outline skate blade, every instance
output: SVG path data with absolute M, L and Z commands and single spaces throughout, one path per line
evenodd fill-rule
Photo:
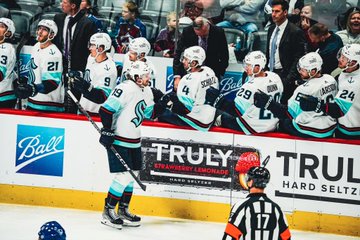
M 118 224 L 114 224 L 109 221 L 110 220 L 102 219 L 101 222 L 103 224 L 110 227 L 120 230 L 122 229 L 122 225 Z
M 141 225 L 140 222 L 132 222 L 128 220 L 124 219 L 123 220 L 123 226 L 126 227 L 139 227 Z

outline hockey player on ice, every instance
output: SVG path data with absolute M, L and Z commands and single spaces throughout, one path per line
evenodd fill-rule
M 268 110 L 258 108 L 254 104 L 254 94 L 259 90 L 268 94 L 277 102 L 280 102 L 281 97 L 283 90 L 283 85 L 279 76 L 275 73 L 264 70 L 266 63 L 266 56 L 260 51 L 253 51 L 245 56 L 244 60 L 245 66 L 245 70 L 250 79 L 239 90 L 236 95 L 235 99 L 231 102 L 222 96 L 218 97 L 219 93 L 219 90 L 212 88 L 207 89 L 207 101 L 212 104 L 216 103 L 215 108 L 225 112 L 218 116 L 216 123 L 219 126 L 236 130 L 249 134 L 268 132 L 277 130 L 278 118 L 274 117 L 272 113 Z
M 347 44 L 339 51 L 338 60 L 338 66 L 342 71 L 338 78 L 339 89 L 334 102 L 330 102 L 324 103 L 315 96 L 307 95 L 309 96 L 300 96 L 300 105 L 303 111 L 321 111 L 325 114 L 338 119 L 338 126 L 335 135 L 336 137 L 350 139 L 360 139 L 360 66 L 360 44 Z
M 7 39 L 11 39 L 15 32 L 15 27 L 14 23 L 11 19 L 5 18 L 0 18 L 0 108 L 14 108 L 16 104 L 16 97 L 14 93 L 14 81 L 16 80 L 17 76 L 14 70 L 15 65 L 16 61 L 16 55 L 15 50 L 12 44 L 6 42 Z
M 63 68 L 62 55 L 56 46 L 52 41 L 57 34 L 58 30 L 56 23 L 51 20 L 43 19 L 38 24 L 36 33 L 38 42 L 33 47 L 31 54 L 31 58 L 28 64 L 29 68 L 29 73 L 27 82 L 19 85 L 15 91 L 17 97 L 24 99 L 28 98 L 27 109 L 48 112 L 64 112 L 64 85 L 62 81 L 62 74 Z
M 144 99 L 144 89 L 149 83 L 151 70 L 145 62 L 137 61 L 131 65 L 127 75 L 128 79 L 117 85 L 109 97 L 101 107 L 99 112 L 103 126 L 101 132 L 100 143 L 107 148 L 108 159 L 110 172 L 115 175 L 108 192 L 104 207 L 102 223 L 109 226 L 120 229 L 124 226 L 139 226 L 141 218 L 129 212 L 129 206 L 133 192 L 134 179 L 109 148 L 112 144 L 130 168 L 136 173 L 142 169 L 143 163 L 141 151 L 141 134 L 140 130 L 143 119 L 146 106 Z M 116 205 L 119 205 L 117 214 L 115 210 Z
M 168 108 L 159 118 L 159 121 L 167 122 L 178 125 L 185 126 L 190 126 L 195 129 L 202 131 L 208 131 L 214 121 L 216 109 L 212 106 L 205 103 L 206 90 L 210 87 L 219 88 L 219 82 L 213 70 L 208 67 L 201 65 L 204 63 L 206 56 L 204 49 L 198 46 L 193 46 L 185 49 L 182 61 L 183 64 L 188 73 L 182 77 L 178 85 L 176 93 L 172 92 L 164 96 L 159 102 L 165 105 L 171 104 L 171 112 Z
M 310 95 L 320 99 L 321 102 L 327 103 L 333 101 L 338 90 L 337 83 L 333 77 L 329 75 L 321 73 L 321 67 L 323 63 L 322 59 L 318 53 L 310 52 L 298 60 L 298 71 L 304 83 L 296 88 L 294 93 L 288 101 L 288 105 L 286 106 L 276 102 L 272 96 L 260 91 L 255 93 L 254 98 L 254 104 L 260 108 L 270 110 L 274 115 L 280 119 L 280 129 L 290 134 L 306 138 L 311 137 L 321 138 L 332 137 L 337 124 L 336 120 L 330 116 L 326 115 L 319 109 L 312 111 L 303 111 L 300 106 L 300 97 L 304 95 Z
M 110 95 L 116 84 L 116 80 L 117 72 L 115 63 L 108 53 L 111 47 L 111 41 L 110 36 L 106 33 L 96 33 L 90 37 L 89 46 L 90 53 L 84 74 L 78 71 L 72 71 L 68 73 L 71 80 L 72 87 L 78 90 L 82 95 L 79 102 L 88 113 L 97 115 L 100 107 Z

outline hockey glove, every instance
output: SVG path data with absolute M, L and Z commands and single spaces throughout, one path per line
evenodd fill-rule
M 99 140 L 99 141 L 103 146 L 107 148 L 111 146 L 114 141 L 115 135 L 113 130 L 105 128 L 102 128 L 101 131 L 101 136 Z
M 72 71 L 70 72 L 69 73 L 69 78 L 71 78 L 72 87 L 77 90 L 84 94 L 89 94 L 93 87 L 90 83 L 91 82 L 86 81 L 82 76 L 82 72 L 78 71 Z
M 152 95 L 153 93 L 154 102 L 156 103 L 164 96 L 163 92 L 158 89 L 154 88 L 151 87 Z
M 303 94 L 299 94 L 299 96 L 300 108 L 304 111 L 312 111 L 319 112 L 321 111 L 323 107 L 321 102 L 318 98 L 308 95 Z
M 186 108 L 182 102 L 180 102 L 178 98 L 176 93 L 175 92 L 171 92 L 170 94 L 169 92 L 170 99 L 172 103 L 171 110 L 172 112 L 177 114 L 180 115 L 185 115 L 189 113 L 190 111 Z
M 17 98 L 24 99 L 28 98 L 29 97 L 34 97 L 38 92 L 36 86 L 33 84 L 22 83 L 17 86 L 17 87 L 14 91 L 15 94 Z
M 211 87 L 206 90 L 205 103 L 206 104 L 213 106 L 215 102 L 219 102 L 217 101 L 216 101 L 219 96 L 220 92 L 221 91 L 213 87 Z
M 268 109 L 270 105 L 273 101 L 273 97 L 265 93 L 260 90 L 257 92 L 255 92 L 254 97 L 254 105 L 259 108 L 264 109 Z

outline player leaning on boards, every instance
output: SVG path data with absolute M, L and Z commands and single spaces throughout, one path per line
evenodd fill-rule
M 279 76 L 275 73 L 264 70 L 267 61 L 265 55 L 260 51 L 253 51 L 245 56 L 244 60 L 246 72 L 250 79 L 240 88 L 235 97 L 234 101 L 228 101 L 225 97 L 219 96 L 219 90 L 214 88 L 210 88 L 207 90 L 206 97 L 208 103 L 215 106 L 218 110 L 225 111 L 219 116 L 218 116 L 215 124 L 223 127 L 232 129 L 243 132 L 248 135 L 251 134 L 275 131 L 279 120 L 269 111 L 259 108 L 254 105 L 254 93 L 260 90 L 270 95 L 276 102 L 280 102 L 283 91 L 283 84 Z
M 287 224 L 286 217 L 279 206 L 266 196 L 264 190 L 269 182 L 270 178 L 270 172 L 264 167 L 251 167 L 247 173 L 246 178 L 246 182 L 250 192 L 245 202 L 241 201 L 238 202 L 232 207 L 229 219 L 222 239 L 227 240 L 251 239 L 258 240 L 288 240 L 292 238 Z
M 57 25 L 51 20 L 43 19 L 38 24 L 36 33 L 38 42 L 34 46 L 31 53 L 31 58 L 29 62 L 29 73 L 27 81 L 21 84 L 15 89 L 15 93 L 18 98 L 24 99 L 28 98 L 27 109 L 48 112 L 64 112 L 64 86 L 62 80 L 62 69 L 63 71 L 62 54 L 52 42 L 58 31 Z
M 339 89 L 334 102 L 329 102 L 325 103 L 323 102 L 315 96 L 300 96 L 300 106 L 303 111 L 320 111 L 327 115 L 338 119 L 337 129 L 335 132 L 335 137 L 349 139 L 360 139 L 360 44 L 347 44 L 340 50 L 338 58 L 338 66 L 342 71 L 338 78 Z
M 84 75 L 81 71 L 69 71 L 70 84 L 77 90 L 82 93 L 80 100 L 80 103 L 87 112 L 94 115 L 98 114 L 101 104 L 104 103 L 116 85 L 117 72 L 115 63 L 111 57 L 107 53 L 111 47 L 111 41 L 110 36 L 106 33 L 96 33 L 90 37 L 89 45 L 90 57 L 89 55 Z
M 108 159 L 110 172 L 114 174 L 114 178 L 109 190 L 105 203 L 102 223 L 109 226 L 120 229 L 124 226 L 139 226 L 141 218 L 129 212 L 129 205 L 133 192 L 133 187 L 134 181 L 129 173 L 109 148 L 112 144 L 117 151 L 132 170 L 137 172 L 142 169 L 143 163 L 141 149 L 141 134 L 140 129 L 144 116 L 146 105 L 144 98 L 143 88 L 149 84 L 151 70 L 145 62 L 139 61 L 135 61 L 131 66 L 127 74 L 127 80 L 124 81 L 117 85 L 109 97 L 101 107 L 99 112 L 103 126 L 101 132 L 100 143 L 107 148 Z M 119 204 L 118 212 L 115 214 L 115 206 Z
M 15 27 L 14 23 L 11 19 L 5 18 L 0 18 L 0 108 L 14 108 L 16 104 L 16 97 L 14 93 L 14 84 L 17 77 L 14 71 L 16 60 L 16 56 L 14 47 L 9 43 L 5 40 L 12 38 L 15 32 Z
M 338 90 L 336 80 L 330 75 L 321 73 L 321 67 L 323 62 L 319 54 L 314 52 L 310 52 L 298 60 L 298 71 L 304 83 L 297 87 L 288 101 L 287 106 L 276 102 L 271 96 L 263 92 L 256 92 L 254 96 L 254 105 L 260 108 L 270 110 L 274 115 L 280 119 L 280 130 L 281 130 L 293 135 L 307 138 L 311 137 L 322 138 L 332 137 L 333 134 L 336 128 L 337 121 L 330 116 L 324 115 L 322 111 L 303 111 L 300 107 L 300 96 L 305 95 L 310 95 L 318 98 L 327 103 L 333 100 Z

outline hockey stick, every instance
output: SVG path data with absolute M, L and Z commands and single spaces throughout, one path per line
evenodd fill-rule
M 30 36 L 30 32 L 28 31 L 29 32 L 25 32 L 16 48 L 16 59 L 17 73 L 19 81 L 19 83 L 23 83 L 21 82 L 20 81 L 20 66 L 21 68 L 20 59 L 20 54 L 21 50 L 27 41 L 29 40 Z M 21 111 L 22 105 L 21 107 L 22 103 L 20 98 L 17 98 L 16 109 L 20 109 Z
M 113 145 L 112 147 L 111 145 L 110 150 L 113 152 L 120 162 L 126 169 L 131 175 L 134 179 L 139 185 L 143 191 L 146 191 L 146 185 L 143 184 L 140 180 L 129 167 L 124 160 L 116 150 Z M 101 130 L 88 113 L 81 105 L 79 102 L 70 90 L 68 90 L 67 93 L 72 99 L 74 101 L 78 108 L 87 118 L 98 132 L 99 133 L 101 134 Z
M 265 167 L 266 167 L 266 166 L 270 159 L 270 155 L 268 155 L 262 163 L 262 166 Z

